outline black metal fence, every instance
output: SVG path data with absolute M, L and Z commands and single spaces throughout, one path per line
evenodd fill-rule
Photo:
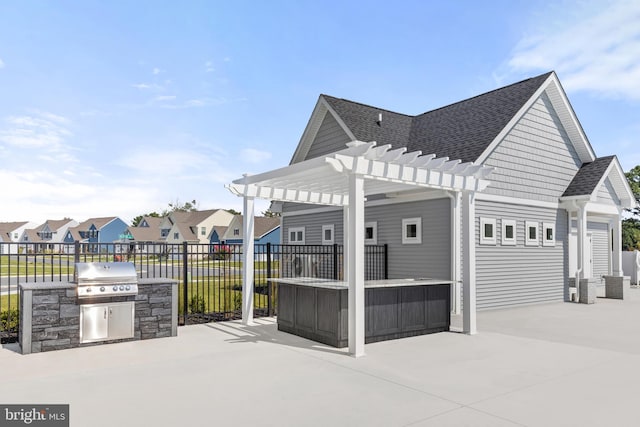
M 0 243 L 0 341 L 14 341 L 17 337 L 19 317 L 18 284 L 24 282 L 72 281 L 75 262 L 133 262 L 140 278 L 169 278 L 179 281 L 179 323 L 186 324 L 235 319 L 241 317 L 242 293 L 242 245 L 222 245 L 182 243 L 178 244 L 158 243 L 119 243 L 101 244 L 76 242 L 72 244 Z M 314 277 L 338 280 L 343 280 L 343 245 L 293 245 L 265 244 L 255 245 L 254 264 L 254 316 L 259 317 L 277 315 L 276 288 L 270 280 L 280 277 Z M 387 278 L 387 245 L 366 246 L 365 255 L 365 274 L 367 280 Z

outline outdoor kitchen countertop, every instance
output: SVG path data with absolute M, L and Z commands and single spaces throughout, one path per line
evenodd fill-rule
M 45 281 L 41 282 L 23 282 L 18 285 L 25 290 L 35 290 L 56 288 L 59 289 L 74 289 L 77 287 L 77 283 L 69 281 Z M 137 282 L 140 285 L 175 283 L 176 284 L 179 282 L 175 280 L 167 278 L 139 278 Z
M 365 281 L 365 288 L 395 287 L 410 286 L 426 286 L 435 285 L 452 284 L 452 280 L 447 280 L 428 278 L 407 278 L 403 279 L 369 280 Z M 333 289 L 348 289 L 348 282 L 329 279 L 314 278 L 306 277 L 299 277 L 297 278 L 269 278 L 267 281 L 285 283 L 295 285 Z

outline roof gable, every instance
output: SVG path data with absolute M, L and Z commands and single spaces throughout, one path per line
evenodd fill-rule
M 415 116 L 411 116 L 325 95 L 321 95 L 292 159 L 291 164 L 305 160 L 325 114 L 333 114 L 337 121 L 352 140 L 367 141 L 376 141 L 379 147 L 388 143 L 394 148 L 406 147 L 409 152 L 420 151 L 424 154 L 434 154 L 438 157 L 446 157 L 467 162 L 482 163 L 508 132 L 542 93 L 546 92 L 582 162 L 593 161 L 595 155 L 554 72 L 549 72 L 450 105 Z

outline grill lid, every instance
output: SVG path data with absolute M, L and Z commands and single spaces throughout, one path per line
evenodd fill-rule
M 75 263 L 75 276 L 76 282 L 79 286 L 93 284 L 137 283 L 137 277 L 134 264 L 129 262 L 90 262 L 86 263 Z

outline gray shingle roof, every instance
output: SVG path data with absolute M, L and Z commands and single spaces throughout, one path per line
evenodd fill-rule
M 585 195 L 591 195 L 596 189 L 596 187 L 602 178 L 607 169 L 616 156 L 611 156 L 601 157 L 596 159 L 592 162 L 583 164 L 565 191 L 562 197 L 578 196 Z
M 415 116 L 401 114 L 325 95 L 321 95 L 336 112 L 358 140 L 367 141 L 377 141 L 378 145 L 391 144 L 394 148 L 407 147 L 408 151 L 420 150 L 425 154 L 435 154 L 439 157 L 447 157 L 465 162 L 475 161 L 485 150 L 535 92 L 553 72 L 549 72 L 484 94 Z M 382 123 L 377 123 L 378 113 L 382 113 Z

